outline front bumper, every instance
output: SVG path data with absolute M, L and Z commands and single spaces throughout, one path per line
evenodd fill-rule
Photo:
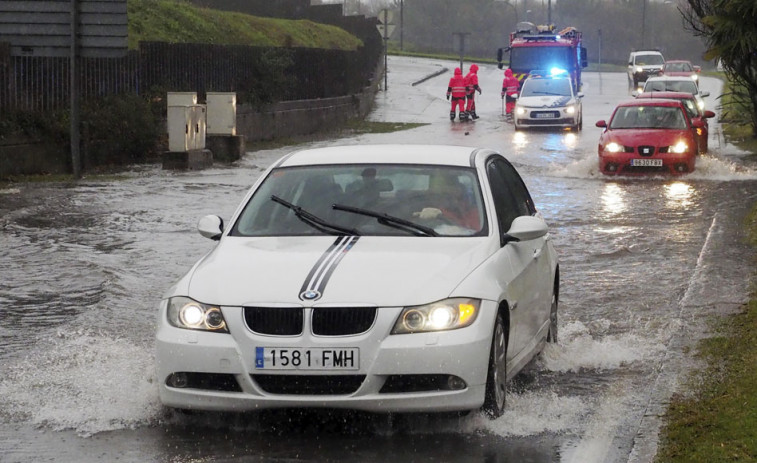
M 528 128 L 543 127 L 575 127 L 578 123 L 580 119 L 580 113 L 576 113 L 571 115 L 567 115 L 565 108 L 556 108 L 547 110 L 540 108 L 523 108 L 521 115 L 516 108 L 515 117 L 515 122 L 518 127 Z M 542 117 L 546 115 L 549 117 Z
M 418 412 L 471 410 L 479 408 L 483 403 L 494 316 L 497 305 L 484 300 L 477 320 L 470 327 L 444 332 L 388 335 L 401 308 L 380 308 L 374 324 L 366 333 L 352 336 L 315 336 L 307 332 L 298 336 L 269 336 L 256 334 L 247 328 L 237 307 L 221 307 L 232 334 L 200 332 L 176 328 L 166 323 L 165 304 L 161 304 L 157 342 L 156 365 L 160 399 L 164 405 L 174 408 L 225 411 L 245 411 L 272 408 L 338 408 L 378 412 Z M 359 349 L 359 368 L 353 371 L 277 370 L 260 370 L 255 367 L 255 347 L 301 348 L 326 347 Z M 185 386 L 168 385 L 174 373 L 188 374 L 192 380 Z M 301 385 L 319 384 L 322 389 L 311 393 Z M 449 388 L 444 378 L 459 378 L 456 388 Z M 328 385 L 337 385 L 330 394 Z M 288 385 L 277 389 L 279 381 Z
M 663 156 L 656 156 L 647 160 L 662 159 L 662 165 L 658 166 L 636 166 L 632 165 L 633 159 L 643 159 L 634 153 L 600 153 L 599 158 L 599 168 L 600 172 L 606 175 L 652 175 L 656 174 L 679 175 L 690 173 L 695 170 L 695 156 L 691 153 L 668 153 Z

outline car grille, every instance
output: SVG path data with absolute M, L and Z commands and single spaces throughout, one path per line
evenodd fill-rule
M 268 393 L 274 394 L 293 395 L 344 395 L 351 394 L 357 391 L 365 379 L 365 375 L 275 375 L 253 374 L 251 376 L 261 389 Z
M 368 331 L 375 321 L 377 311 L 376 307 L 342 307 L 332 308 L 316 308 L 312 310 L 312 334 L 326 336 L 340 336 L 360 334 Z M 244 319 L 249 329 L 256 333 L 269 335 L 290 336 L 301 335 L 304 331 L 304 308 L 244 307 Z
M 317 335 L 332 336 L 339 336 L 357 334 L 365 332 L 372 326 L 376 315 L 376 308 L 356 308 L 349 307 L 345 308 L 317 308 L 313 310 L 312 319 L 312 332 Z
M 303 309 L 299 308 L 277 308 L 255 307 L 244 307 L 244 319 L 249 329 L 260 334 L 289 336 L 302 334 L 303 330 Z
M 655 152 L 655 148 L 654 146 L 646 145 L 638 145 L 637 150 L 638 154 L 642 156 L 653 156 Z

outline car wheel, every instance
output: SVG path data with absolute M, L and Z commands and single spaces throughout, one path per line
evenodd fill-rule
M 490 419 L 495 419 L 503 415 L 506 401 L 506 358 L 507 342 L 504 323 L 501 314 L 498 314 L 496 319 L 490 352 L 484 402 L 482 409 Z
M 549 330 L 547 336 L 547 342 L 552 343 L 557 343 L 558 341 L 558 296 L 557 291 L 553 291 L 550 314 L 550 321 Z

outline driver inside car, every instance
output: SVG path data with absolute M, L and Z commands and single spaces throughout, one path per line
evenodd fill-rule
M 453 179 L 444 181 L 433 196 L 435 200 L 434 206 L 424 207 L 421 211 L 413 213 L 413 216 L 425 220 L 441 219 L 455 225 L 472 230 L 478 230 L 482 227 L 478 210 L 474 202 L 467 196 L 465 187 L 455 178 Z

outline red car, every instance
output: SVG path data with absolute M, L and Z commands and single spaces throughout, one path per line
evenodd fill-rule
M 660 71 L 660 75 L 677 76 L 687 76 L 698 82 L 698 74 L 702 67 L 692 65 L 690 61 L 684 60 L 667 60 L 663 66 L 662 70 Z
M 715 113 L 709 110 L 702 110 L 698 104 L 697 98 L 692 94 L 684 92 L 644 92 L 636 96 L 636 98 L 657 98 L 677 100 L 681 100 L 687 112 L 692 121 L 702 121 L 703 127 L 694 127 L 695 138 L 697 139 L 698 152 L 701 154 L 707 153 L 708 149 L 708 119 L 716 116 Z
M 599 168 L 603 174 L 612 175 L 665 174 L 684 174 L 694 171 L 697 147 L 693 129 L 703 127 L 702 121 L 692 121 L 680 100 L 645 98 L 620 103 L 615 109 L 609 123 L 604 120 L 597 121 L 596 126 L 605 129 L 601 135 L 598 146 Z

